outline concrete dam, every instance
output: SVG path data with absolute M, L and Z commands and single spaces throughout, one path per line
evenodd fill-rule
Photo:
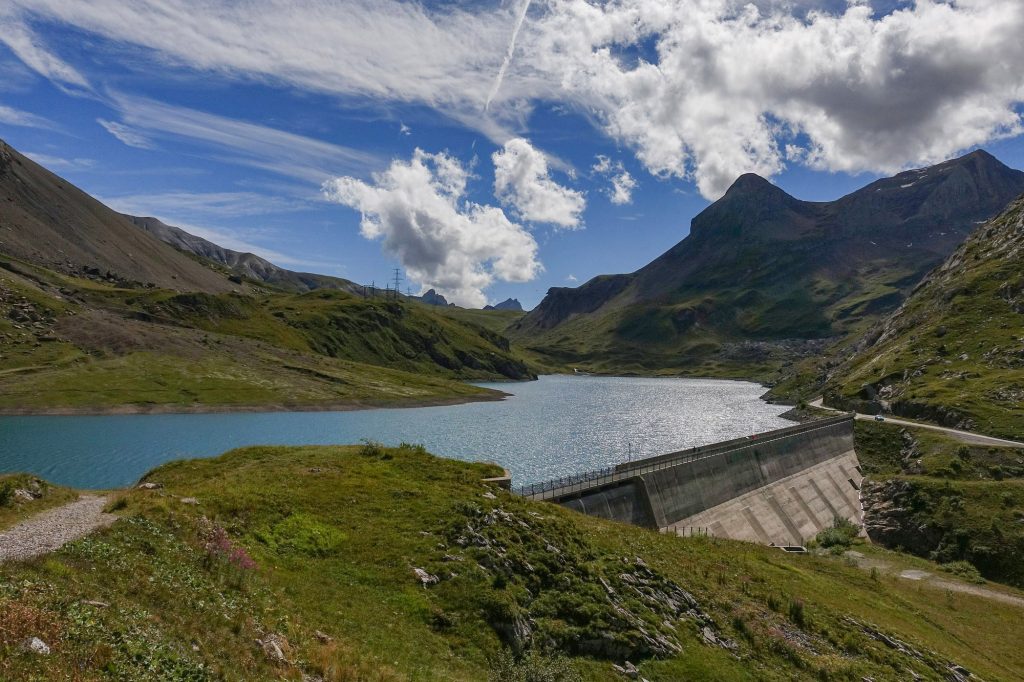
M 518 489 L 519 494 L 532 499 L 550 501 L 587 514 L 682 535 L 699 534 L 777 545 L 801 545 L 841 517 L 861 524 L 859 490 L 863 477 L 853 445 L 853 415 L 846 415 L 664 455 Z

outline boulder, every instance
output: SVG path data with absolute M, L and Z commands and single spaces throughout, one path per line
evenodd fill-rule
M 275 633 L 270 633 L 261 640 L 257 638 L 256 643 L 263 649 L 264 653 L 269 660 L 275 663 L 280 663 L 287 664 L 288 661 L 286 653 L 289 649 L 289 644 L 287 638 L 282 635 Z
M 425 588 L 431 585 L 436 584 L 439 580 L 437 576 L 429 573 L 423 569 L 419 568 L 412 568 L 415 574 Z
M 48 655 L 52 652 L 50 648 L 44 641 L 37 637 L 30 637 L 23 642 L 22 647 L 25 651 L 40 655 Z

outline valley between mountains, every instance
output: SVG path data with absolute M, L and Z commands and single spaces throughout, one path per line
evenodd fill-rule
M 469 382 L 528 381 L 547 373 L 743 378 L 757 381 L 798 420 L 821 418 L 816 404 L 880 416 L 855 425 L 865 532 L 838 521 L 811 541 L 809 556 L 711 537 L 678 538 L 524 499 L 495 485 L 501 467 L 436 458 L 419 446 L 248 447 L 212 459 L 172 461 L 145 475 L 142 486 L 107 492 L 107 504 L 28 474 L 0 474 L 0 530 L 85 503 L 110 526 L 31 560 L 0 565 L 0 678 L 18 679 L 548 680 L 569 682 L 640 677 L 651 680 L 1023 680 L 1020 588 L 1024 586 L 1024 455 L 1020 449 L 962 442 L 912 424 L 914 420 L 1012 440 L 1024 440 L 1024 175 L 983 151 L 874 182 L 833 202 L 803 202 L 756 175 L 745 175 L 694 219 L 681 242 L 635 273 L 601 275 L 576 288 L 555 288 L 530 312 L 513 299 L 479 310 L 450 305 L 436 290 L 409 296 L 336 277 L 288 270 L 256 255 L 227 249 L 160 220 L 117 213 L 4 143 L 0 143 L 0 415 L 354 409 L 500 400 L 505 394 Z M 32 638 L 48 641 L 56 655 L 42 654 Z

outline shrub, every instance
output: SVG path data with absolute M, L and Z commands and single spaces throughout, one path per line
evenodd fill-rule
M 971 582 L 978 584 L 982 584 L 985 582 L 977 568 L 967 561 L 954 561 L 941 566 L 942 570 L 961 577 Z
M 128 505 L 127 498 L 123 496 L 120 496 L 111 503 L 104 511 L 109 512 L 107 513 L 118 511 L 125 509 Z
M 343 532 L 333 527 L 320 522 L 315 517 L 301 513 L 291 515 L 266 530 L 256 534 L 257 538 L 280 554 L 298 554 L 313 557 L 326 557 L 338 554 L 348 537 Z
M 491 670 L 488 678 L 490 682 L 582 682 L 582 678 L 570 661 L 561 657 L 546 655 L 536 651 L 531 651 L 517 658 L 510 649 L 503 649 L 491 662 Z
M 788 613 L 789 617 L 792 622 L 799 627 L 803 628 L 806 623 L 806 619 L 803 600 L 798 599 L 794 599 L 789 602 Z
M 818 533 L 815 539 L 818 545 L 822 547 L 841 551 L 849 547 L 853 542 L 860 530 L 859 526 L 842 517 L 835 517 L 832 526 Z
M 203 549 L 205 553 L 205 562 L 208 568 L 216 569 L 225 567 L 237 572 L 236 578 L 240 584 L 246 572 L 256 569 L 257 565 L 245 548 L 232 542 L 224 528 L 218 524 L 211 522 L 204 517 L 201 521 L 200 532 L 200 537 L 203 541 Z
M 9 505 L 13 497 L 14 491 L 14 487 L 12 483 L 8 481 L 0 482 L 0 507 Z

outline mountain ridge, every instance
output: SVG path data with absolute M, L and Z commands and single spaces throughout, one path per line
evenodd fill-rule
M 1020 404 L 1024 404 L 1024 337 L 1019 336 L 1024 320 L 1024 193 L 1001 214 L 975 231 L 958 249 L 919 283 L 901 306 L 870 329 L 847 356 L 829 370 L 825 382 L 825 397 L 831 405 L 872 413 L 888 412 L 1011 438 L 1024 437 L 1019 421 Z
M 957 159 L 881 179 L 832 202 L 809 202 L 796 199 L 766 180 L 750 173 L 740 177 L 720 199 L 693 218 L 689 235 L 633 274 L 601 275 L 574 289 L 553 288 L 538 306 L 508 331 L 519 341 L 559 361 L 593 365 L 593 369 L 648 371 L 669 368 L 718 372 L 715 355 L 741 375 L 762 377 L 794 358 L 783 346 L 847 336 L 898 306 L 913 285 L 957 247 L 978 222 L 990 218 L 1024 190 L 1024 172 L 1008 168 L 986 152 L 974 152 Z
M 250 252 L 241 252 L 223 247 L 211 241 L 188 232 L 180 227 L 168 224 L 155 217 L 144 217 L 122 214 L 127 219 L 138 227 L 177 249 L 212 261 L 228 268 L 238 275 L 256 281 L 300 292 L 310 291 L 316 289 L 334 289 L 353 292 L 362 288 L 358 285 L 345 279 L 326 275 L 295 271 L 278 266 L 266 259 Z
M 148 234 L 139 230 L 122 216 L 76 187 L 15 150 L 0 139 L 0 252 L 13 258 L 71 275 L 107 279 L 131 286 L 152 285 L 172 289 L 214 293 L 229 291 L 235 287 L 226 277 L 196 262 Z

